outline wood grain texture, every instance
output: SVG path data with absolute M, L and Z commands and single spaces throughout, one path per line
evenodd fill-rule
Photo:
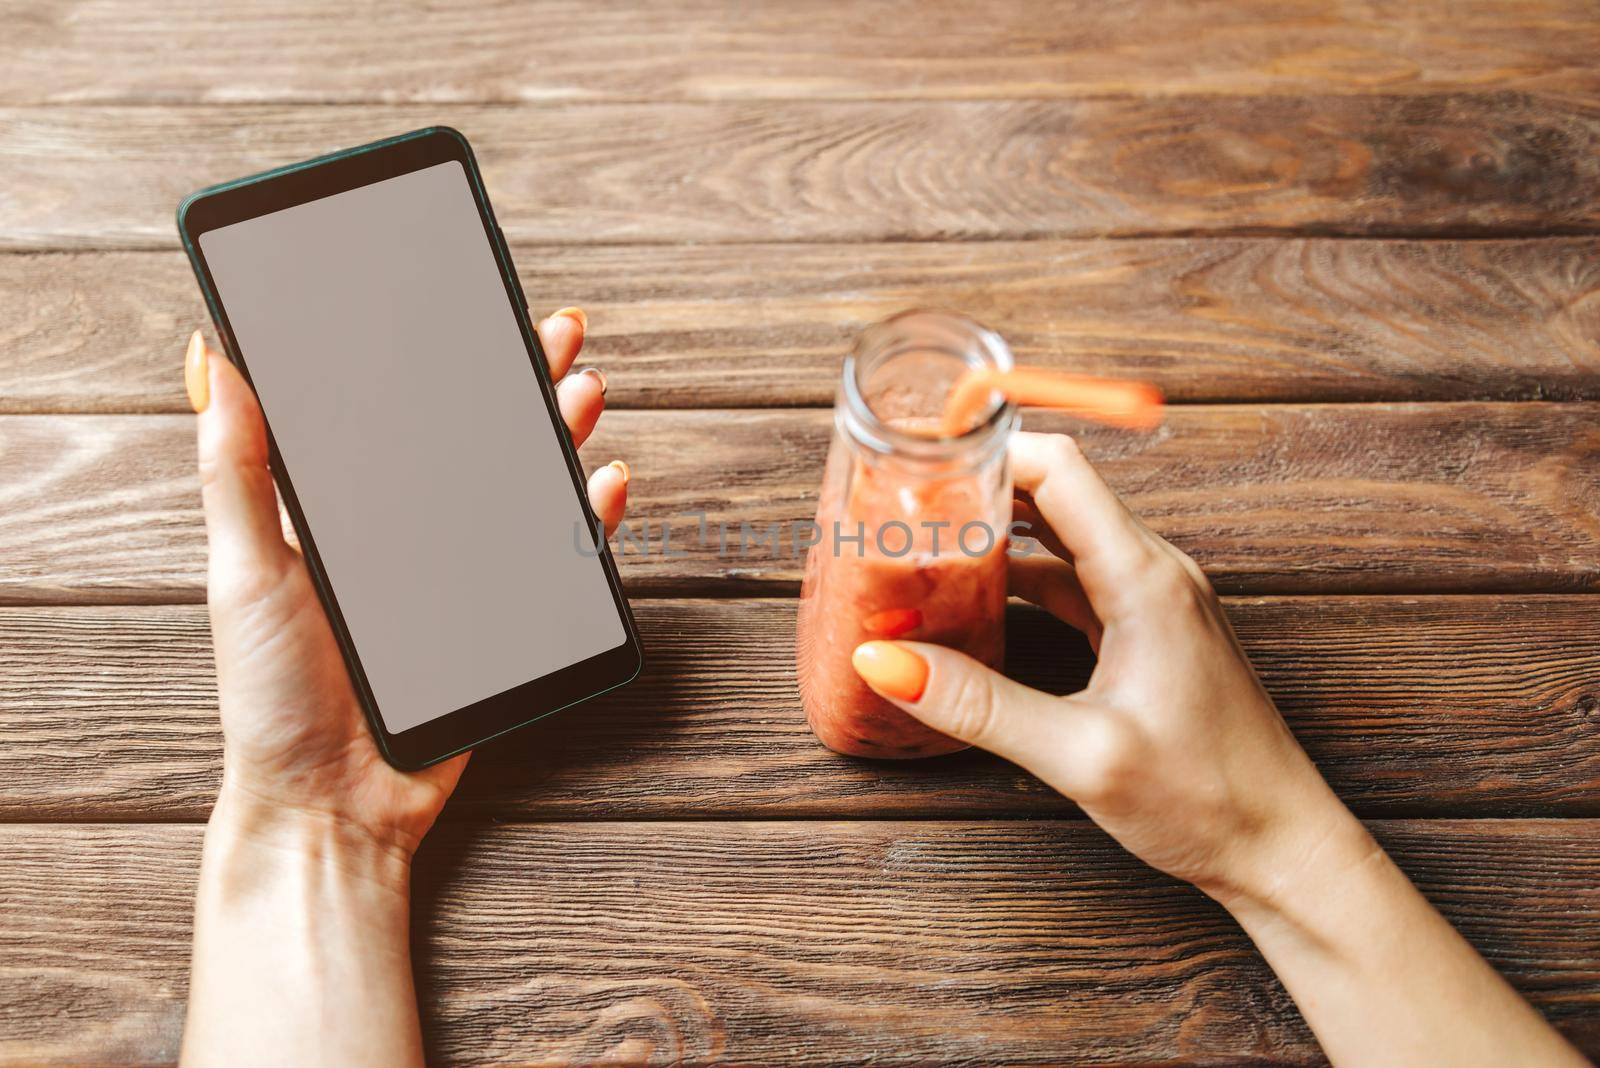
M 607 367 L 612 407 L 734 407 L 831 405 L 841 357 L 864 325 L 910 306 L 959 308 L 1005 333 L 1021 361 L 1156 381 L 1174 402 L 1325 401 L 1600 398 L 1600 239 L 1578 238 L 1467 242 L 1249 239 L 704 246 L 518 247 L 513 251 L 530 301 L 544 312 L 576 301 L 590 313 L 586 359 Z M 0 412 L 187 412 L 179 368 L 188 333 L 208 317 L 186 260 L 175 252 L 0 254 Z
M 1078 427 L 1086 450 L 1135 511 L 1207 567 L 1219 589 L 1227 593 L 1567 591 L 1600 588 L 1600 404 L 1253 405 L 1173 408 L 1163 429 L 1147 437 Z M 10 476 L 0 492 L 0 603 L 193 601 L 202 598 L 204 550 L 190 416 L 0 416 L 0 460 Z M 584 450 L 591 469 L 618 456 L 631 465 L 629 537 L 614 541 L 625 583 L 636 594 L 773 592 L 797 590 L 802 556 L 831 423 L 828 411 L 722 410 L 611 412 Z M 1059 430 L 1071 425 L 1056 415 L 1029 412 L 1026 426 Z
M 185 194 L 206 185 L 421 126 L 448 122 L 475 141 L 501 224 L 512 239 L 561 243 L 930 240 L 1282 232 L 1401 236 L 1510 235 L 1593 232 L 1600 224 L 1600 107 L 1590 102 L 1506 93 L 1433 96 L 1104 98 L 1023 102 L 782 102 L 725 104 L 337 107 L 69 107 L 0 109 L 0 166 L 12 188 L 0 204 L 0 247 L 176 247 L 172 210 Z
M 1319 1063 L 1317 1048 L 1282 990 L 1234 924 L 1199 893 L 1151 872 L 1086 823 L 686 823 L 441 826 L 418 857 L 417 964 L 432 1063 L 805 1064 Z M 9 982 L 0 988 L 0 1063 L 170 1063 L 181 1031 L 199 827 L 124 825 L 59 827 L 0 827 L 0 896 L 8 903 L 0 933 Z M 1378 822 L 1372 829 L 1447 917 L 1561 1029 L 1591 1054 L 1600 1051 L 1600 977 L 1586 964 L 1600 935 L 1600 825 L 1567 821 Z
M 300 0 L 284 3 L 119 0 L 4 6 L 8 34 L 0 49 L 0 102 L 424 102 L 661 99 L 1070 96 L 1107 93 L 1418 92 L 1452 88 L 1509 88 L 1582 93 L 1600 85 L 1592 60 L 1600 41 L 1593 9 L 1576 0 L 1513 4 L 1433 0 L 1371 9 L 1307 2 L 1141 0 L 1109 7 L 1084 0 L 1041 6 L 1022 0 L 983 4 L 857 3 L 829 0 L 754 5 L 715 0 L 661 6 L 641 1 L 600 5 L 558 2 L 444 5 L 392 0 L 336 9 Z
M 472 137 L 535 304 L 584 303 L 617 409 L 606 419 L 585 460 L 629 459 L 635 520 L 671 521 L 682 557 L 623 557 L 653 663 L 639 684 L 482 751 L 418 864 L 416 945 L 431 1061 L 793 1064 L 1322 1063 L 1292 1004 L 1234 925 L 1203 897 L 1141 867 L 1032 777 L 979 753 L 909 767 L 836 758 L 807 734 L 794 692 L 792 600 L 732 597 L 794 591 L 799 559 L 771 548 L 729 556 L 695 544 L 687 512 L 762 525 L 810 517 L 839 357 L 862 324 L 908 305 L 958 306 L 1002 329 L 1027 361 L 1158 379 L 1183 408 L 1157 436 L 1083 435 L 1115 487 L 1234 593 L 1321 593 L 1229 599 L 1244 644 L 1308 750 L 1421 886 L 1500 970 L 1591 1055 L 1600 1054 L 1600 519 L 1600 22 L 1590 0 L 1425 0 L 1380 8 L 1298 0 L 950 5 L 799 0 L 787 4 L 509 3 L 0 0 L 0 605 L 0 725 L 0 1065 L 173 1062 L 182 1024 L 199 827 L 206 812 L 220 772 L 191 433 L 176 373 L 182 339 L 204 314 L 175 239 L 170 211 L 193 188 L 409 128 L 450 122 Z M 1051 690 L 1079 686 L 1091 659 L 1059 623 L 1013 609 L 1012 672 Z
M 1241 640 L 1296 733 L 1340 795 L 1363 815 L 1600 816 L 1600 651 L 1600 597 L 1490 597 L 1232 599 L 1227 606 Z M 479 750 L 447 812 L 451 818 L 930 818 L 1071 815 L 1072 805 L 1017 768 L 978 752 L 911 765 L 840 758 L 818 745 L 806 728 L 793 677 L 793 600 L 642 600 L 634 607 L 647 650 L 648 670 L 635 684 Z M 0 609 L 0 820 L 204 819 L 216 797 L 221 751 L 208 627 L 200 606 Z M 1031 608 L 1017 606 L 1010 621 L 1010 674 L 1049 692 L 1072 692 L 1086 681 L 1092 662 L 1085 644 L 1064 626 Z

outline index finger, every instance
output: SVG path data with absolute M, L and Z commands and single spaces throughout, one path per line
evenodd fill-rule
M 1029 494 L 1035 506 L 1065 547 L 1091 600 L 1134 577 L 1151 555 L 1147 531 L 1083 455 L 1072 438 L 1065 435 L 1022 432 L 1014 436 L 1010 447 L 1015 485 Z

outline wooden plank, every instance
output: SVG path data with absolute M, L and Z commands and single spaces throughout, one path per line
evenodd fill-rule
M 1600 698 L 1600 598 L 1584 596 L 1231 599 L 1228 611 L 1267 688 L 1334 787 L 1356 811 L 1371 815 L 1600 815 L 1600 734 L 1592 728 Z M 915 764 L 850 760 L 827 752 L 809 734 L 797 699 L 793 661 L 793 600 L 642 600 L 635 606 L 650 661 L 644 677 L 625 690 L 539 724 L 477 753 L 448 811 L 452 817 L 541 818 L 931 818 L 1072 815 L 1073 806 L 1015 767 L 979 753 Z M 200 606 L 9 608 L 0 617 L 0 820 L 204 819 L 219 783 L 221 746 L 206 613 Z M 1017 606 L 1011 617 L 1010 673 L 1050 692 L 1070 692 L 1084 684 L 1093 661 L 1077 635 L 1034 609 Z
M 992 97 L 1138 93 L 1420 92 L 1450 87 L 1593 92 L 1600 30 L 1591 7 L 1575 0 L 1506 4 L 1433 0 L 1372 10 L 1269 0 L 1203 4 L 1142 0 L 1109 8 L 1082 0 L 1041 9 L 1025 0 L 985 4 L 979 13 L 961 5 L 863 6 L 832 0 L 759 5 L 713 0 L 662 7 L 645 2 L 593 5 L 556 2 L 454 6 L 390 0 L 364 4 L 347 19 L 307 0 L 284 3 L 120 0 L 112 3 L 9 4 L 7 40 L 0 47 L 0 102 L 433 102 L 788 97 Z
M 1085 428 L 1080 439 L 1111 482 L 1148 521 L 1206 566 L 1220 589 L 1228 593 L 1569 591 L 1600 588 L 1600 404 L 1255 405 L 1173 408 L 1163 429 L 1147 436 Z M 0 458 L 9 476 L 0 503 L 0 603 L 165 602 L 201 599 L 204 559 L 190 416 L 0 416 Z M 591 467 L 620 456 L 632 466 L 630 540 L 617 544 L 624 580 L 634 593 L 794 591 L 813 510 L 831 418 L 828 411 L 721 410 L 611 412 L 585 449 Z M 1051 430 L 1072 425 L 1051 413 L 1028 413 L 1027 426 Z
M 820 245 L 517 247 L 524 288 L 540 310 L 580 301 L 590 313 L 588 356 L 609 371 L 611 407 L 740 407 L 832 404 L 841 356 L 864 324 L 912 306 L 961 308 L 1005 333 L 1021 359 L 1031 363 L 1154 379 L 1175 402 L 1600 398 L 1600 239 L 1488 241 L 1211 239 Z M 187 412 L 178 365 L 187 333 L 208 318 L 186 261 L 174 252 L 0 254 L 0 412 Z
M 1092 826 L 1079 823 L 697 823 L 448 826 L 435 831 L 418 861 L 416 960 L 431 1062 L 843 1064 L 1016 1063 L 1317 1063 L 1318 1051 L 1287 997 L 1235 925 L 1201 894 L 1145 869 Z M 171 1062 L 180 1036 L 200 828 L 168 825 L 32 826 L 0 827 L 0 892 L 7 901 L 0 936 L 9 982 L 0 987 L 0 1059 L 16 1064 Z M 1590 1054 L 1600 1052 L 1600 981 L 1592 962 L 1600 934 L 1600 828 L 1594 821 L 1380 822 L 1373 830 L 1447 917 L 1555 1024 Z
M 1425 96 L 1114 98 L 1034 102 L 783 102 L 724 104 L 343 107 L 69 107 L 0 109 L 0 165 L 14 192 L 0 202 L 0 247 L 175 247 L 172 211 L 182 196 L 203 185 L 432 123 L 450 123 L 475 140 L 502 226 L 513 239 L 560 243 L 926 240 L 1302 232 L 1400 236 L 1509 235 L 1592 232 L 1600 225 L 1600 108 L 1589 102 L 1511 94 Z

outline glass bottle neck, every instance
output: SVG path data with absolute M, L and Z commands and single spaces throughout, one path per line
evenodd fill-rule
M 971 429 L 954 436 L 945 436 L 941 424 L 946 403 L 957 380 L 971 369 L 1011 370 L 1015 361 L 1002 337 L 967 317 L 947 312 L 917 310 L 899 314 L 865 329 L 845 361 L 835 422 L 841 435 L 870 463 L 931 475 L 954 475 L 982 467 L 1004 448 L 1017 423 L 1016 408 L 997 393 Z

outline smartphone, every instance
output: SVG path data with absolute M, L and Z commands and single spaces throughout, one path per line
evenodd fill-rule
M 226 352 L 256 392 L 268 425 L 271 468 L 380 750 L 398 768 L 418 769 L 632 680 L 642 668 L 642 650 L 606 539 L 588 502 L 585 482 L 518 279 L 467 140 L 451 128 L 433 127 L 213 187 L 187 197 L 177 210 L 178 228 Z

